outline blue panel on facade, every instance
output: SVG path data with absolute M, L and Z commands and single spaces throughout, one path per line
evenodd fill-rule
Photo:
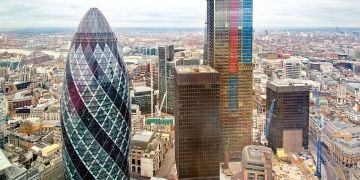
M 229 80 L 230 84 L 229 82 L 230 87 L 229 98 L 229 104 L 230 110 L 235 111 L 238 109 L 238 80 L 236 75 L 231 75 Z
M 252 25 L 253 21 L 253 14 L 252 16 L 253 11 L 252 7 L 253 5 L 253 1 L 251 0 L 243 0 L 242 5 L 243 3 L 243 17 L 242 22 L 243 26 L 242 33 L 242 47 L 243 45 L 242 52 L 242 63 L 247 64 L 251 64 L 252 62 L 252 43 L 253 29 Z

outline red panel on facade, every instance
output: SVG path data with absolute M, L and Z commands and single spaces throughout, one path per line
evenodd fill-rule
M 229 65 L 230 73 L 237 73 L 238 71 L 238 61 L 239 54 L 238 46 L 239 48 L 238 41 L 239 43 L 238 34 L 239 12 L 239 0 L 231 0 L 229 10 L 230 10 L 229 23 Z

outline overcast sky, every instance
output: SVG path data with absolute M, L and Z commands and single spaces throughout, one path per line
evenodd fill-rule
M 112 27 L 204 27 L 206 8 L 206 0 L 0 0 L 0 28 L 46 27 L 76 27 L 87 10 L 91 7 L 98 7 L 107 18 Z M 254 0 L 254 27 L 333 27 L 337 26 L 344 27 L 360 27 L 360 0 Z

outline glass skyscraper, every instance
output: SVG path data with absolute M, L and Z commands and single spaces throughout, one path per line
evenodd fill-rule
M 65 77 L 62 94 L 61 103 L 61 126 L 63 141 L 63 155 L 66 174 L 67 179 L 129 179 L 128 161 L 131 121 L 129 95 L 129 84 L 124 62 L 120 54 L 116 38 L 103 14 L 97 8 L 91 8 L 85 15 L 81 21 L 73 40 L 67 57 Z
M 169 114 L 173 114 L 174 112 L 174 83 L 173 85 L 175 69 L 179 62 L 175 60 L 174 59 L 175 52 L 174 45 L 170 45 L 168 46 L 161 46 L 158 48 L 159 64 L 159 98 L 160 104 L 166 92 L 166 96 L 167 95 L 164 102 L 164 106 L 161 111 Z
M 253 73 L 252 54 L 252 33 L 253 29 L 252 24 L 253 4 L 252 0 L 207 0 L 207 48 L 208 48 L 206 57 L 210 65 L 216 69 L 220 74 L 220 110 L 221 132 L 221 146 L 222 152 L 226 152 L 232 158 L 241 158 L 241 154 L 242 148 L 252 143 L 252 78 Z

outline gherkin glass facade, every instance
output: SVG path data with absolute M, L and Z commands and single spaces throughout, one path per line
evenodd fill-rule
M 130 117 L 129 84 L 124 62 L 120 54 L 116 37 L 102 13 L 97 8 L 91 8 L 85 15 L 81 21 L 73 40 L 67 57 L 65 77 L 63 87 L 61 102 L 61 126 L 63 142 L 63 155 L 66 174 L 67 179 L 129 179 L 128 160 L 131 122 Z

